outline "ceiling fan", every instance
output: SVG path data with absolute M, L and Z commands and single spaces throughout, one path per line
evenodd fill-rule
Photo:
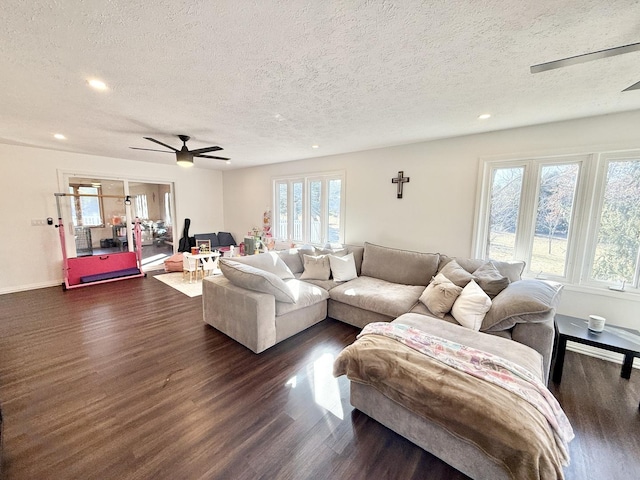
M 171 151 L 152 149 L 133 147 L 129 147 L 132 149 L 170 153 L 175 153 L 178 165 L 187 167 L 192 166 L 194 157 L 208 158 L 228 161 L 229 158 L 207 155 L 203 155 L 205 153 L 222 150 L 224 149 L 218 146 L 214 146 L 191 150 L 187 149 L 186 142 L 190 140 L 190 137 L 186 135 L 176 135 L 183 143 L 183 147 L 179 150 L 171 146 L 150 137 L 142 137 L 145 139 L 163 146 L 171 150 Z
M 595 60 L 632 52 L 640 50 L 640 42 L 616 47 L 580 55 L 579 55 L 544 63 L 534 65 L 530 67 L 531 73 L 537 73 L 545 71 Z M 623 91 L 640 90 L 640 81 L 623 90 Z

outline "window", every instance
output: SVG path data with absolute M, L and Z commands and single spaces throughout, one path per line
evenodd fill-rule
M 274 234 L 277 240 L 299 243 L 309 243 L 323 246 L 326 242 L 339 243 L 343 241 L 344 235 L 344 197 L 343 193 L 344 183 L 344 174 L 335 173 L 292 178 L 275 179 L 273 183 L 274 201 Z
M 572 284 L 596 287 L 616 286 L 640 293 L 640 173 L 640 151 L 535 159 L 517 161 L 498 161 L 486 160 L 484 164 L 476 238 L 476 256 L 500 260 L 526 260 L 528 275 L 557 279 Z
M 134 196 L 135 204 L 135 215 L 141 219 L 149 219 L 148 207 L 147 196 L 146 194 L 139 194 Z
M 595 208 L 597 221 L 593 224 L 591 234 L 594 239 L 589 256 L 588 281 L 595 283 L 602 283 L 619 285 L 624 283 L 633 288 L 638 288 L 640 269 L 640 156 L 610 155 L 602 157 L 599 170 L 598 201 Z
M 95 227 L 104 227 L 104 218 L 101 198 L 93 195 L 102 195 L 101 186 L 74 184 L 70 184 L 69 189 L 70 194 L 81 195 L 72 197 L 71 208 L 73 222 L 74 226 Z M 90 195 L 88 196 L 80 196 L 82 195 Z

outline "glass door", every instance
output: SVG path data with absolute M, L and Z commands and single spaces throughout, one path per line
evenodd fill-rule
M 135 241 L 133 230 L 136 216 L 140 221 L 142 232 L 141 238 L 143 271 L 163 268 L 165 259 L 174 254 L 173 239 L 173 196 L 171 184 L 156 183 L 137 180 L 99 178 L 87 176 L 65 176 L 66 191 L 74 196 L 63 197 L 62 207 L 67 240 L 66 246 L 69 257 L 78 256 L 101 255 L 126 251 L 134 251 Z

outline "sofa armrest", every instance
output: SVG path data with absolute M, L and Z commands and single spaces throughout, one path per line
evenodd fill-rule
M 260 352 L 276 344 L 275 305 L 275 297 L 270 294 L 258 292 L 238 287 L 222 276 L 208 277 L 203 280 L 203 317 L 205 322 L 227 335 L 256 353 Z
M 555 309 L 547 315 L 549 316 L 546 320 L 533 323 L 517 323 L 513 328 L 511 332 L 513 340 L 532 348 L 542 355 L 543 363 L 544 384 L 548 383 L 550 367 L 553 353 L 555 334 L 555 326 L 554 319 Z

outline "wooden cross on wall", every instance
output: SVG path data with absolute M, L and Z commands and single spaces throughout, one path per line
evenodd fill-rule
M 399 171 L 397 176 L 396 178 L 392 178 L 392 183 L 398 184 L 397 185 L 397 198 L 401 199 L 402 197 L 403 199 L 403 185 L 404 183 L 408 183 L 410 181 L 410 177 L 404 177 L 403 175 L 403 171 Z

